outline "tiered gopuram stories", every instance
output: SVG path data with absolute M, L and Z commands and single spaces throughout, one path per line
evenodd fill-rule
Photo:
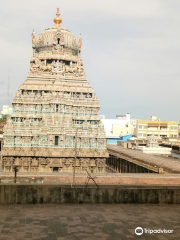
M 4 172 L 12 172 L 15 165 L 20 172 L 51 172 L 55 171 L 62 172 L 72 172 L 74 167 L 75 145 L 77 139 L 77 147 L 76 172 L 83 172 L 88 169 L 91 173 L 106 171 L 106 158 L 108 155 L 106 148 L 106 137 L 103 125 L 99 116 L 99 112 L 100 106 L 96 95 L 87 81 L 81 57 L 81 50 L 82 40 L 81 36 L 77 38 L 59 24 L 62 22 L 58 9 L 55 20 L 55 26 L 49 28 L 37 36 L 32 32 L 32 40 L 33 56 L 30 62 L 30 70 L 25 81 L 20 87 L 13 100 L 13 113 L 4 128 L 3 166 Z

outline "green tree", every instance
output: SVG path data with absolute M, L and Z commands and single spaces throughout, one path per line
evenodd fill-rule
M 7 116 L 6 115 L 2 115 L 2 118 L 0 118 L 0 134 L 3 134 L 3 128 L 6 123 L 7 119 Z

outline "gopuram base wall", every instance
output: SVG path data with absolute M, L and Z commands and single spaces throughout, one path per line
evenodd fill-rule
M 108 155 L 107 151 L 102 149 L 77 149 L 77 157 L 75 162 L 74 158 L 75 154 L 75 149 L 54 149 L 32 148 L 3 148 L 3 156 L 2 163 L 4 172 L 14 172 L 13 168 L 16 166 L 19 172 L 58 172 L 60 173 L 73 172 L 74 168 L 74 163 L 76 162 L 75 167 L 76 173 L 82 173 L 88 171 L 91 173 L 102 173 L 106 172 L 106 159 Z

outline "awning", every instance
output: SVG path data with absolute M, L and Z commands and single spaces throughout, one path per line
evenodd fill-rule
M 167 123 L 160 123 L 160 127 L 161 126 L 167 127 L 168 126 Z
M 159 127 L 159 123 L 148 123 L 148 127 L 149 126 Z

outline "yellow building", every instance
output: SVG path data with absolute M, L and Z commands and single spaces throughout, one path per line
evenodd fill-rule
M 172 138 L 178 138 L 178 122 L 174 121 L 160 121 L 160 119 L 156 119 L 158 118 L 153 116 L 152 115 L 151 120 L 137 120 L 137 125 L 134 133 L 137 137 L 137 139 L 145 139 L 153 134 L 159 137 L 158 138 L 158 139 L 165 138 L 163 137 Z

